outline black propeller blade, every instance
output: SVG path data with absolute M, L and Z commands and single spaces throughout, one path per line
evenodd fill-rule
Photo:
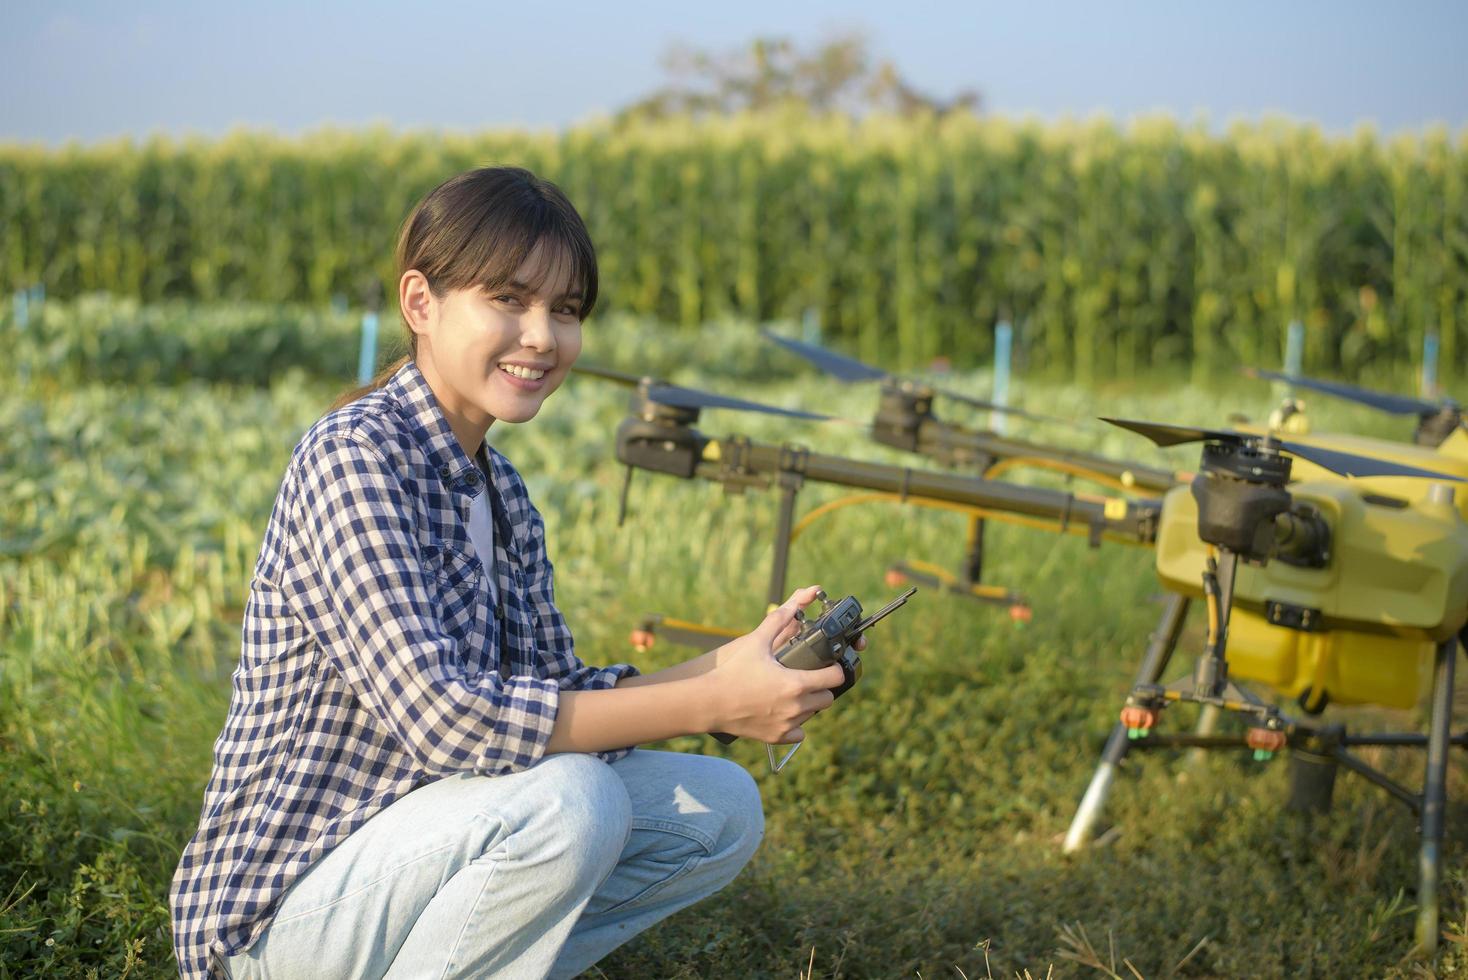
M 1402 464 L 1291 442 L 1280 442 L 1281 446 L 1294 454 L 1325 468 L 1349 477 L 1392 476 L 1401 476 L 1458 482 L 1463 482 L 1461 478 Z
M 858 360 L 836 353 L 825 348 L 777 335 L 764 329 L 761 334 L 767 339 L 805 359 L 817 367 L 840 380 L 848 382 L 902 380 L 896 376 Z M 1071 424 L 1066 420 L 984 400 L 924 383 L 927 387 L 946 398 L 980 409 L 1018 416 L 1032 420 Z
M 573 371 L 615 382 L 630 387 L 644 386 L 645 397 L 656 403 L 674 407 L 693 409 L 716 408 L 754 412 L 814 421 L 834 421 L 835 417 L 821 414 L 766 405 L 761 403 L 710 393 L 640 377 L 594 364 L 576 364 Z
M 1208 429 L 1106 417 L 1101 417 L 1101 421 L 1141 434 L 1151 440 L 1157 445 L 1164 448 L 1193 442 L 1213 440 L 1242 442 L 1245 436 L 1232 430 Z
M 1250 377 L 1283 382 L 1296 386 L 1317 391 L 1360 403 L 1392 414 L 1413 415 L 1433 415 L 1443 408 L 1445 404 L 1417 398 L 1373 391 L 1348 384 L 1325 381 L 1308 377 L 1247 367 L 1243 372 Z
M 1241 445 L 1262 443 L 1277 447 L 1324 468 L 1348 477 L 1397 476 L 1463 482 L 1459 477 L 1384 460 L 1336 451 L 1285 440 L 1222 429 L 1207 429 L 1123 419 L 1102 418 L 1106 422 L 1144 435 L 1162 448 L 1193 442 L 1212 441 Z
M 1073 421 L 1029 411 L 980 399 L 950 390 L 936 387 L 932 390 L 946 398 L 983 410 L 988 410 L 1020 417 L 1035 421 L 1040 421 L 1066 425 L 1072 425 Z
M 786 409 L 746 400 L 704 392 L 669 384 L 655 383 L 647 386 L 645 390 L 646 397 L 653 402 L 669 406 L 693 409 L 716 408 L 755 412 L 815 421 L 831 421 L 833 416 L 799 410 Z
M 763 329 L 761 334 L 767 339 L 805 359 L 840 380 L 849 382 L 886 380 L 890 377 L 888 373 L 858 360 L 830 351 L 822 347 L 783 337 Z
M 629 387 L 635 387 L 642 381 L 641 377 L 598 365 L 583 362 L 575 364 L 572 368 L 573 373 L 578 373 L 613 381 Z

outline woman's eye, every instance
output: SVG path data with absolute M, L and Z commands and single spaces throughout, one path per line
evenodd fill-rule
M 510 294 L 502 294 L 494 297 L 494 301 L 509 304 L 520 305 L 520 301 L 518 297 Z

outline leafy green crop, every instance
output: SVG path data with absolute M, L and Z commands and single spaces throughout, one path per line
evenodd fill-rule
M 780 776 L 767 775 L 759 746 L 683 737 L 668 747 L 729 755 L 757 773 L 765 796 L 769 835 L 751 868 L 728 890 L 636 940 L 600 966 L 605 977 L 903 977 L 1036 975 L 1095 976 L 1087 957 L 1126 977 L 1125 959 L 1148 975 L 1296 977 L 1407 976 L 1416 842 L 1411 815 L 1370 786 L 1342 774 L 1334 813 L 1305 820 L 1281 811 L 1286 766 L 1219 754 L 1193 769 L 1155 754 L 1127 768 L 1108 811 L 1110 842 L 1072 860 L 1058 846 L 1159 610 L 1149 553 L 994 524 L 986 576 L 1034 598 L 1035 622 L 1016 628 L 1001 611 L 923 593 L 873 633 L 862 684 L 810 727 L 810 743 Z M 0 392 L 0 809 L 0 977 L 169 976 L 167 883 L 194 824 L 227 699 L 250 571 L 290 449 L 344 383 L 299 372 L 272 383 L 147 385 L 35 375 Z M 611 458 L 611 433 L 626 404 L 620 388 L 574 377 L 531 425 L 494 427 L 490 439 L 519 465 L 545 515 L 561 601 L 589 663 L 628 659 L 627 633 L 647 611 L 742 626 L 761 616 L 775 500 L 642 473 L 634 481 L 627 525 L 615 526 L 621 474 Z M 914 556 L 952 565 L 960 558 L 962 517 L 878 505 L 839 511 L 796 542 L 790 578 L 871 600 L 889 593 L 882 574 L 889 560 Z M 1205 389 L 1167 378 L 1132 389 L 1025 384 L 1026 397 L 1071 417 L 1106 412 L 1207 424 L 1229 408 L 1260 415 L 1271 405 L 1268 387 L 1239 381 Z M 681 383 L 720 385 L 720 364 L 741 365 L 741 395 L 867 418 L 876 394 L 770 364 L 743 331 L 713 332 L 693 365 L 666 368 Z M 699 426 L 873 458 L 912 461 L 867 443 L 860 430 L 709 411 Z M 1461 942 L 1468 927 L 1463 805 L 1449 819 L 1444 951 L 1433 966 L 1439 976 L 1468 976 Z M 588 333 L 588 357 L 617 360 L 642 348 L 680 357 L 688 336 L 634 325 Z M 1035 435 L 1155 462 L 1163 458 L 1123 432 L 1043 431 Z M 1316 425 L 1405 436 L 1399 421 L 1321 402 Z M 1420 778 L 1420 755 L 1376 756 L 1406 783 Z M 238 312 L 179 309 L 177 321 L 206 323 Z M 641 661 L 658 668 L 683 654 L 660 644 Z M 959 373 L 951 384 L 980 394 L 985 378 Z M 808 485 L 802 508 L 837 495 Z M 1193 623 L 1178 670 L 1202 640 Z M 1460 762 L 1452 774 L 1455 800 L 1468 788 Z

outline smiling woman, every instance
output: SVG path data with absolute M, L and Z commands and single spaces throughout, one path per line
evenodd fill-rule
M 575 341 L 553 359 L 539 355 L 522 364 L 508 364 L 506 374 L 555 373 L 542 390 L 542 399 L 559 385 L 579 352 L 580 325 L 596 305 L 599 283 L 595 251 L 578 213 L 554 185 L 518 168 L 485 168 L 454 177 L 426 196 L 405 223 L 398 241 L 399 299 L 410 352 L 366 386 L 347 393 L 331 407 L 336 410 L 381 387 L 406 364 L 416 361 L 425 374 L 446 381 L 471 381 L 457 370 L 473 370 L 461 360 L 489 354 L 494 345 L 517 346 L 513 332 L 531 310 L 532 301 L 550 315 L 551 343 Z M 478 386 L 471 383 L 453 389 L 454 396 Z
M 415 268 L 404 275 L 400 284 L 400 305 L 417 341 L 416 363 L 439 398 L 440 406 L 466 452 L 473 453 L 492 421 L 523 422 L 535 417 L 544 399 L 562 383 L 581 348 L 581 307 L 586 288 L 571 280 L 572 267 L 553 245 L 540 243 L 530 252 L 510 282 L 452 290 L 441 299 L 435 296 L 425 276 Z
M 770 742 L 797 741 L 804 721 L 831 701 L 841 670 L 788 671 L 771 652 L 796 633 L 795 611 L 814 600 L 815 586 L 799 591 L 751 632 L 707 654 L 644 677 L 627 664 L 595 669 L 581 663 L 555 599 L 543 524 L 516 469 L 484 440 L 494 421 L 528 422 L 563 381 L 580 351 L 582 320 L 597 300 L 596 258 L 580 217 L 556 187 L 522 170 L 499 168 L 461 174 L 429 194 L 407 220 L 399 242 L 399 299 L 411 353 L 364 389 L 349 393 L 301 438 L 282 481 L 250 585 L 240 662 L 196 833 L 184 850 L 171 889 L 175 952 L 185 977 L 530 977 L 574 975 L 658 920 L 728 884 L 751 857 L 764 830 L 758 793 L 747 772 L 722 759 L 631 748 L 675 735 L 722 731 Z

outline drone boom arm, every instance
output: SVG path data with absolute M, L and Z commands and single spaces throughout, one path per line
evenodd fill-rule
M 795 474 L 807 480 L 962 505 L 1051 520 L 1063 528 L 1076 525 L 1089 527 L 1093 541 L 1107 534 L 1149 545 L 1154 539 L 1160 506 L 1156 501 L 1115 498 L 1100 500 L 1047 488 L 1031 487 L 955 473 L 945 473 L 854 460 L 740 439 L 712 440 L 685 426 L 666 426 L 629 418 L 618 431 L 617 456 L 623 464 L 689 478 L 695 477 L 739 487 L 775 482 L 783 474 Z
M 1156 507 L 1122 500 L 1123 507 L 1053 489 L 1022 486 L 1002 481 L 859 461 L 813 453 L 796 455 L 773 445 L 740 443 L 739 467 L 750 474 L 775 475 L 797 464 L 804 478 L 824 483 L 947 502 L 1052 520 L 1064 525 L 1078 524 L 1092 528 L 1097 535 L 1108 531 L 1145 542 L 1152 533 Z M 726 470 L 723 459 L 710 460 L 708 450 L 695 475 L 712 480 L 721 480 Z M 713 440 L 708 449 L 721 455 L 723 443 Z

